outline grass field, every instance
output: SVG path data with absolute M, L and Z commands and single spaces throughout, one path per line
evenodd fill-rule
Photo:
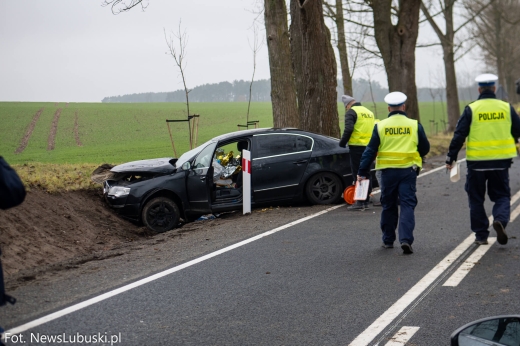
M 182 119 L 186 117 L 185 105 L 181 103 L 143 103 L 139 104 L 93 103 L 38 103 L 0 102 L 0 155 L 4 156 L 9 163 L 19 165 L 35 163 L 72 164 L 94 164 L 109 163 L 116 164 L 129 161 L 149 158 L 174 156 L 165 119 Z M 195 114 L 200 114 L 198 145 L 217 135 L 237 130 L 237 124 L 244 124 L 246 120 L 247 102 L 234 102 L 232 103 L 191 103 L 190 110 Z M 429 135 L 444 131 L 445 112 L 439 102 L 435 103 L 420 103 L 421 121 Z M 251 103 L 250 120 L 260 120 L 259 127 L 272 127 L 272 112 L 270 103 Z M 187 123 L 170 123 L 178 155 L 189 149 L 189 141 Z M 42 108 L 44 108 L 24 151 L 18 154 L 14 152 L 19 146 L 34 116 Z M 49 135 L 55 112 L 58 108 L 62 109 L 57 131 L 54 150 L 47 150 Z M 387 115 L 386 104 L 377 103 L 377 118 L 382 119 Z M 338 104 L 340 126 L 343 131 L 344 112 L 342 104 Z M 79 139 L 82 146 L 77 145 L 74 132 L 77 113 Z M 430 119 L 435 121 L 437 128 L 431 126 Z M 367 108 L 373 109 L 372 104 L 366 103 Z

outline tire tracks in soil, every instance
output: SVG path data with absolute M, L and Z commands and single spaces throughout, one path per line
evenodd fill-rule
M 75 140 L 78 146 L 83 146 L 83 145 L 80 139 L 79 134 L 78 114 L 78 111 L 76 111 L 75 114 L 75 119 L 74 132 Z
M 24 135 L 20 143 L 19 147 L 15 150 L 15 154 L 19 154 L 23 152 L 28 144 L 30 138 L 33 132 L 37 122 L 39 119 L 44 109 L 45 108 L 40 108 L 35 114 Z
M 54 150 L 55 146 L 55 139 L 59 120 L 62 109 L 58 108 L 55 113 L 54 117 L 49 134 L 48 140 L 48 144 L 47 151 Z

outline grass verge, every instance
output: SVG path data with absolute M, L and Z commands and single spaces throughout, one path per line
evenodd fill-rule
M 72 191 L 79 190 L 100 188 L 100 185 L 92 182 L 90 178 L 91 174 L 98 165 L 92 164 L 58 164 L 36 163 L 29 163 L 31 164 L 13 165 L 13 167 L 17 172 L 28 190 L 35 188 L 43 190 L 52 193 L 63 191 Z

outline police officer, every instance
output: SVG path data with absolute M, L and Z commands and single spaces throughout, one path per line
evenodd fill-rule
M 485 195 L 487 186 L 489 198 L 494 204 L 492 211 L 494 220 L 493 227 L 497 233 L 497 240 L 499 244 L 507 244 L 508 238 L 505 229 L 510 218 L 510 204 L 509 169 L 512 162 L 512 158 L 517 156 L 515 141 L 520 135 L 520 119 L 512 106 L 506 102 L 498 100 L 495 96 L 497 76 L 492 74 L 482 74 L 475 79 L 479 86 L 478 90 L 480 94 L 478 100 L 471 103 L 467 106 L 459 120 L 451 142 L 446 160 L 446 167 L 451 170 L 453 162 L 457 160 L 458 153 L 467 137 L 466 149 L 467 169 L 467 175 L 465 187 L 469 199 L 471 228 L 476 238 L 475 243 L 479 245 L 488 244 L 489 229 L 489 223 L 484 206 Z
M 353 185 L 356 180 L 356 174 L 359 168 L 361 157 L 366 147 L 370 140 L 374 126 L 375 116 L 370 110 L 363 106 L 352 97 L 348 95 L 343 95 L 342 100 L 345 106 L 346 111 L 345 118 L 345 125 L 344 132 L 339 144 L 340 147 L 346 147 L 347 142 L 350 150 L 350 161 L 352 173 Z M 346 209 L 357 210 L 361 211 L 368 208 L 369 197 L 363 201 L 359 200 L 353 205 Z M 371 189 L 371 182 L 369 188 L 368 195 L 370 195 Z
M 384 99 L 388 106 L 389 116 L 375 125 L 371 139 L 362 156 L 357 179 L 361 180 L 369 176 L 371 163 L 376 159 L 376 170 L 381 170 L 381 201 L 383 210 L 381 214 L 382 246 L 386 248 L 393 248 L 393 244 L 396 238 L 395 232 L 399 223 L 399 241 L 404 254 L 412 254 L 413 232 L 415 225 L 414 210 L 417 204 L 416 191 L 416 182 L 422 163 L 422 157 L 429 153 L 430 145 L 422 126 L 417 120 L 409 119 L 405 111 L 406 95 L 401 92 L 391 92 Z M 398 211 L 398 199 L 400 203 L 401 215 Z

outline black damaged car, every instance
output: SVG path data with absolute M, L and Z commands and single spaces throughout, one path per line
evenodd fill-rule
M 242 174 L 240 167 L 242 149 L 251 150 L 251 197 L 253 206 L 273 202 L 307 200 L 313 204 L 333 204 L 339 201 L 345 188 L 352 183 L 349 155 L 349 149 L 339 147 L 337 139 L 296 129 L 255 129 L 234 132 L 216 137 L 182 155 L 179 159 L 165 158 L 130 162 L 112 168 L 109 179 L 104 182 L 104 195 L 107 202 L 123 217 L 142 222 L 157 233 L 167 231 L 177 226 L 181 218 L 188 221 L 204 214 L 242 209 Z

